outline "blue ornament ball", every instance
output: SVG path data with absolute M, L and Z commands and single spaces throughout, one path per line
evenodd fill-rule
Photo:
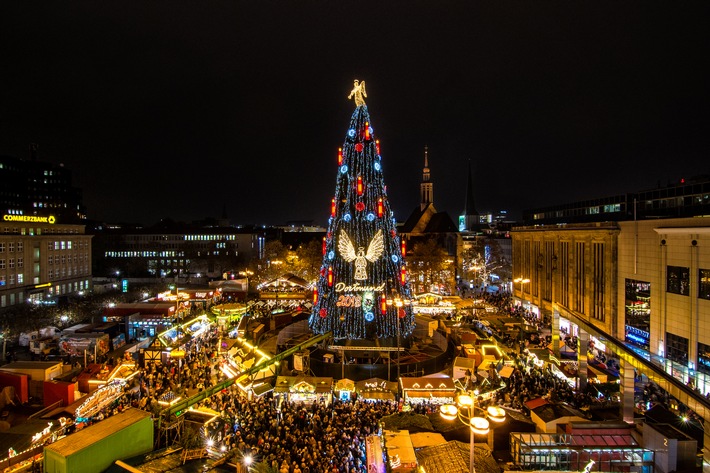
M 348 213 L 343 216 L 343 220 L 346 222 L 350 222 L 352 218 L 350 214 Z
M 348 166 L 346 165 L 342 165 L 340 169 L 341 174 L 343 174 L 347 173 L 348 169 Z
M 366 312 L 364 316 L 365 320 L 369 322 L 371 322 L 374 320 L 374 316 L 373 312 Z
M 399 260 L 398 256 L 396 255 L 392 255 L 391 258 L 394 263 L 397 263 Z
M 350 138 L 354 138 L 356 134 L 356 133 L 355 129 L 349 129 L 347 133 Z
M 375 162 L 374 165 L 374 169 L 377 171 L 381 171 L 381 166 L 379 162 Z
M 366 218 L 367 218 L 368 221 L 371 222 L 375 220 L 375 215 L 372 213 L 368 213 Z
M 331 250 L 328 254 L 328 258 L 329 260 L 333 260 L 335 255 L 334 251 Z

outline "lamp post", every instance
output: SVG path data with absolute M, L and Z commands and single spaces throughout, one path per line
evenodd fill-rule
M 394 302 L 397 309 L 396 320 L 397 346 L 397 382 L 399 382 L 400 374 L 400 312 L 403 306 L 403 302 L 400 297 L 396 297 Z
M 253 272 L 248 269 L 243 270 L 245 271 L 240 271 L 238 275 L 243 276 L 246 278 L 246 286 L 245 303 L 248 298 L 249 294 L 249 277 L 254 274 Z
M 495 406 L 489 406 L 485 411 L 480 407 L 475 406 L 475 397 L 478 396 L 478 391 L 474 391 L 472 396 L 465 393 L 459 394 L 456 398 L 456 404 L 445 404 L 440 407 L 440 416 L 446 420 L 452 421 L 458 418 L 461 422 L 469 427 L 470 433 L 470 460 L 469 472 L 475 472 L 475 456 L 474 452 L 475 438 L 475 434 L 482 435 L 487 435 L 490 431 L 490 420 L 497 423 L 505 421 L 506 413 L 502 408 Z M 477 409 L 484 412 L 485 417 L 475 417 L 475 411 Z
M 394 305 L 396 309 L 395 319 L 396 323 L 396 332 L 397 354 L 397 381 L 399 381 L 400 375 L 400 353 L 401 347 L 400 336 L 401 330 L 400 325 L 401 323 L 400 318 L 400 314 L 404 305 L 412 302 L 403 300 L 400 296 L 393 291 L 392 298 L 386 300 L 386 305 Z M 390 375 L 388 366 L 388 381 Z M 390 356 L 390 364 L 391 362 L 391 354 Z
M 530 279 L 525 278 L 521 277 L 514 279 L 514 282 L 520 284 L 521 294 L 521 306 L 523 310 L 524 315 L 525 306 L 524 305 L 525 301 L 524 292 L 525 284 L 530 283 Z M 524 316 L 521 316 L 520 335 L 520 351 L 522 354 L 523 348 L 523 334 L 525 322 Z

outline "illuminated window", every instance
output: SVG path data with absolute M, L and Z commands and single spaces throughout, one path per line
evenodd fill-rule
M 688 267 L 667 266 L 667 292 L 686 296 L 689 295 L 690 279 Z
M 702 299 L 710 300 L 710 269 L 699 269 L 699 276 L 698 297 Z

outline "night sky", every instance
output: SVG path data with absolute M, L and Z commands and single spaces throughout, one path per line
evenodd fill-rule
M 508 210 L 517 219 L 525 209 L 643 190 L 709 173 L 708 64 L 709 55 L 708 2 L 536 1 L 230 1 L 32 2 L 0 1 L 0 154 L 26 158 L 29 143 L 39 144 L 39 160 L 61 163 L 73 170 L 74 184 L 83 189 L 89 219 L 152 224 L 164 217 L 185 221 L 221 216 L 224 207 L 232 223 L 278 225 L 290 220 L 310 220 L 325 226 L 335 188 L 337 148 L 342 145 L 355 104 L 347 99 L 354 79 L 365 80 L 375 137 L 380 139 L 385 180 L 396 218 L 403 221 L 419 203 L 424 147 L 428 145 L 435 206 L 455 218 L 463 210 L 469 159 L 473 170 L 478 212 Z

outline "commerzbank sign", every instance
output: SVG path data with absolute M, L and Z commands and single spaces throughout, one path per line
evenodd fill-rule
M 53 224 L 57 221 L 54 215 L 46 216 L 19 215 L 5 214 L 3 217 L 3 221 L 10 222 L 42 223 Z

